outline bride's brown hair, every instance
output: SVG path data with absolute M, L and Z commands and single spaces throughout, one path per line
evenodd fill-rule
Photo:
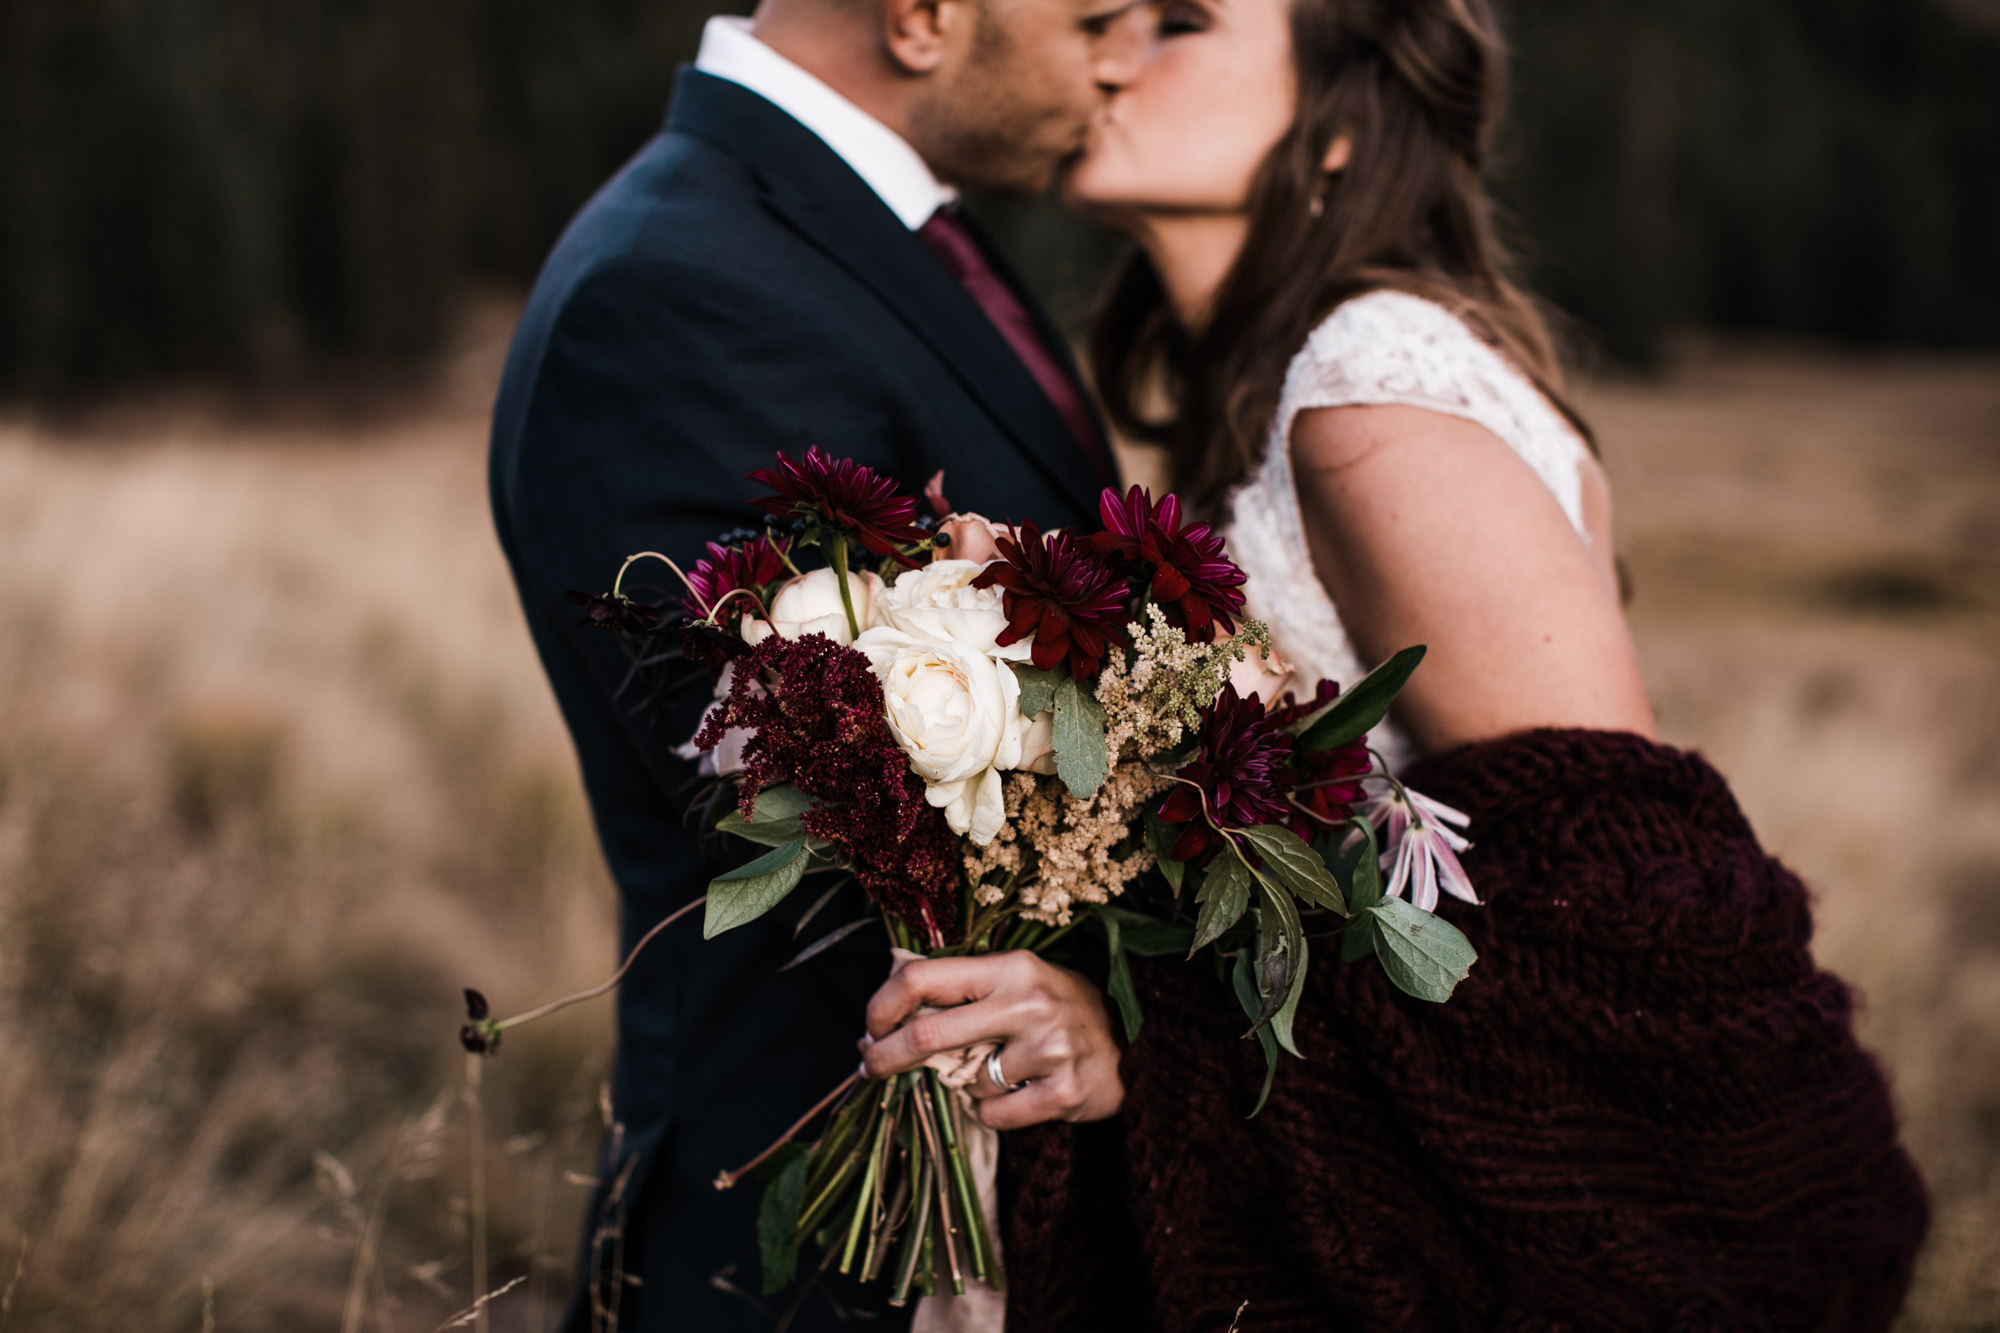
M 1591 433 L 1564 397 L 1560 363 L 1546 322 L 1531 299 L 1511 281 L 1481 177 L 1504 90 L 1505 52 L 1487 0 L 1293 0 L 1292 30 L 1300 107 L 1291 127 L 1265 160 L 1252 183 L 1249 236 L 1201 328 L 1191 334 L 1176 321 L 1149 260 L 1136 253 L 1115 278 L 1091 334 L 1091 362 L 1110 417 L 1127 436 L 1167 447 L 1177 493 L 1199 514 L 1218 515 L 1230 490 L 1258 464 L 1291 358 L 1315 326 L 1340 303 L 1369 291 L 1396 288 L 1448 307 L 1524 371 L 1588 441 Z M 1330 176 L 1322 169 L 1330 148 L 1342 135 L 1352 140 L 1348 165 Z

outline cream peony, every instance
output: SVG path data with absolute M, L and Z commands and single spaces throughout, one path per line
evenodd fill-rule
M 883 684 L 888 724 L 925 784 L 928 803 L 943 810 L 951 830 L 984 847 L 1005 825 L 1001 773 L 1019 765 L 1026 722 L 1019 714 L 1019 688 L 1011 670 L 985 652 L 945 636 L 916 635 L 890 625 L 867 630 L 854 644 L 870 661 Z
M 1026 661 L 1032 652 L 1032 644 L 1026 640 L 1002 649 L 995 642 L 1008 624 L 1000 588 L 978 589 L 971 585 L 986 566 L 976 561 L 951 559 L 902 573 L 876 604 L 877 622 L 925 641 L 954 643 L 1003 660 Z
M 751 616 L 744 621 L 742 636 L 753 648 L 774 632 L 787 639 L 797 639 L 812 634 L 822 634 L 847 647 L 855 642 L 841 600 L 837 573 L 830 568 L 821 568 L 789 581 L 782 586 L 770 604 L 771 623 Z M 874 622 L 876 602 L 885 589 L 882 581 L 876 574 L 849 572 L 848 581 L 856 619 L 864 631 Z

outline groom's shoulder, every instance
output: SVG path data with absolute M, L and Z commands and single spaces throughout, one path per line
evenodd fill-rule
M 545 265 L 539 287 L 569 290 L 610 267 L 627 271 L 729 270 L 750 268 L 741 261 L 766 241 L 777 225 L 760 204 L 760 189 L 754 173 L 741 161 L 704 140 L 668 129 L 657 135 L 587 202 L 564 232 Z

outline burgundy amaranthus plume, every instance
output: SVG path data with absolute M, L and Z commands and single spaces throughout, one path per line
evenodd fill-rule
M 789 537 L 773 539 L 767 532 L 740 546 L 706 543 L 707 557 L 698 562 L 687 576 L 695 596 L 682 598 L 689 619 L 705 619 L 725 595 L 741 590 L 759 591 L 780 579 L 786 572 L 785 557 L 791 544 Z M 733 628 L 744 613 L 754 609 L 740 598 L 725 609 L 723 623 Z
M 1178 497 L 1170 493 L 1154 504 L 1149 491 L 1133 485 L 1122 499 L 1107 487 L 1100 496 L 1100 515 L 1106 528 L 1089 539 L 1101 558 L 1139 563 L 1150 571 L 1150 593 L 1171 622 L 1182 629 L 1191 643 L 1212 642 L 1218 625 L 1233 634 L 1245 598 L 1240 590 L 1248 576 L 1225 555 L 1223 538 L 1202 522 L 1183 528 Z
M 1291 755 L 1299 776 L 1292 793 L 1291 830 L 1307 842 L 1348 821 L 1352 807 L 1366 795 L 1360 778 L 1373 768 L 1365 736 L 1326 750 L 1313 750 L 1295 746 Z M 1287 694 L 1286 706 L 1273 712 L 1272 725 L 1284 730 L 1333 701 L 1340 693 L 1337 683 L 1321 679 L 1312 700 L 1298 704 Z
M 915 525 L 917 500 L 897 495 L 895 482 L 852 460 L 831 458 L 815 446 L 809 447 L 801 463 L 794 463 L 782 450 L 778 453 L 779 469 L 760 469 L 749 474 L 749 479 L 770 487 L 779 494 L 753 500 L 752 505 L 776 518 L 800 518 L 853 533 L 867 551 L 914 567 L 914 563 L 897 549 L 899 545 L 917 545 L 929 541 L 929 535 Z
M 1221 843 L 1203 809 L 1222 827 L 1234 829 L 1289 823 L 1293 811 L 1284 797 L 1297 778 L 1289 764 L 1294 742 L 1265 711 L 1257 694 L 1242 700 L 1232 684 L 1226 684 L 1214 703 L 1204 711 L 1199 750 L 1193 761 L 1176 770 L 1176 777 L 1188 780 L 1176 784 L 1156 813 L 1163 821 L 1185 825 L 1169 853 L 1174 861 L 1205 861 Z
M 822 803 L 802 817 L 806 831 L 841 848 L 853 859 L 856 879 L 876 903 L 922 933 L 935 946 L 952 942 L 957 932 L 957 888 L 961 869 L 958 845 L 941 812 L 926 803 L 924 785 L 888 728 L 880 685 L 866 657 L 819 634 L 791 640 L 773 634 L 737 663 L 732 690 L 723 706 L 712 711 L 693 743 L 711 750 L 730 728 L 751 728 L 756 734 L 745 744 L 740 809 L 750 816 L 758 791 L 788 782 Z
M 1008 626 L 996 641 L 1003 647 L 1033 637 L 1032 665 L 1045 672 L 1066 659 L 1072 674 L 1080 683 L 1094 679 L 1110 646 L 1128 646 L 1127 585 L 1092 555 L 1087 545 L 1063 533 L 1044 535 L 1034 523 L 1021 524 L 1016 539 L 1001 535 L 996 542 L 1000 555 L 974 582 L 975 588 L 1001 587 Z

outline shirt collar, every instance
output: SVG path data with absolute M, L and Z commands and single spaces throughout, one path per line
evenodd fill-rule
M 734 82 L 773 103 L 823 140 L 883 201 L 910 230 L 917 230 L 942 206 L 956 199 L 956 192 L 939 181 L 915 149 L 897 133 L 753 35 L 749 19 L 718 15 L 707 20 L 695 65 L 697 71 Z

